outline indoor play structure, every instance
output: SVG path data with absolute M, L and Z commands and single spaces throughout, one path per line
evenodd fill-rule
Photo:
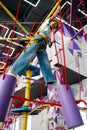
M 53 109 L 55 117 L 56 121 L 55 119 L 51 124 L 52 119 L 49 120 L 48 130 L 63 130 L 74 129 L 76 128 L 84 125 L 84 122 L 81 116 L 80 110 L 81 111 L 82 110 L 86 112 L 87 108 L 87 104 L 86 100 L 82 98 L 82 94 L 83 92 L 86 98 L 87 96 L 87 89 L 84 89 L 82 80 L 86 79 L 87 75 L 86 70 L 86 61 L 84 55 L 85 57 L 87 46 L 86 48 L 87 38 L 87 25 L 86 25 L 79 29 L 77 29 L 73 27 L 74 23 L 72 22 L 76 20 L 77 17 L 77 21 L 79 21 L 76 26 L 81 26 L 81 22 L 79 18 L 77 16 L 78 3 L 74 0 L 73 0 L 70 12 L 71 17 L 70 21 L 70 25 L 63 20 L 61 11 L 60 9 L 59 17 L 56 17 L 56 20 L 60 20 L 60 28 L 59 28 L 54 32 L 52 32 L 52 37 L 54 40 L 54 42 L 51 48 L 47 48 L 48 55 L 51 66 L 52 71 L 56 80 L 57 80 L 58 84 L 56 90 L 55 90 L 53 85 L 51 84 L 45 85 L 37 59 L 34 59 L 30 65 L 30 66 L 29 70 L 26 70 L 26 76 L 17 77 L 17 78 L 13 75 L 7 73 L 7 69 L 11 66 L 22 52 L 29 46 L 29 42 L 32 37 L 33 37 L 31 31 L 30 34 L 18 20 L 18 15 L 21 5 L 21 4 L 20 0 L 19 0 L 17 13 L 16 17 L 6 8 L 4 4 L 0 0 L 0 6 L 9 16 L 14 22 L 14 26 L 13 29 L 9 29 L 6 25 L 0 24 L 0 31 L 1 35 L 2 35 L 3 29 L 5 29 L 5 35 L 0 37 L 0 129 L 5 130 L 3 129 L 10 130 L 10 126 L 10 125 L 14 124 L 14 120 L 15 120 L 20 117 L 22 117 L 21 130 L 27 130 L 28 120 L 28 116 L 31 115 L 37 115 L 45 110 L 49 112 Z M 71 86 L 72 82 L 70 79 L 71 77 L 73 80 L 72 74 L 68 72 L 70 71 L 69 70 L 75 71 L 75 74 L 77 74 L 77 81 L 75 78 L 75 83 L 79 82 L 78 83 L 78 87 L 73 89 L 72 88 Z M 49 19 L 59 5 L 61 5 L 62 0 L 58 0 L 57 2 L 51 10 L 49 14 L 47 16 L 46 15 L 44 20 Z M 32 89 L 32 84 L 38 84 L 38 86 L 34 92 L 37 95 L 33 95 L 36 97 L 33 97 L 31 93 Z M 57 121 L 58 117 L 60 117 L 61 116 L 62 117 L 58 119 L 62 119 L 64 120 L 64 126 L 58 126 L 58 124 L 59 120 Z M 16 24 L 18 25 L 20 29 L 24 32 L 24 34 L 16 31 L 15 32 Z M 24 91 L 24 95 L 21 94 L 22 86 L 25 86 Z M 26 47 L 20 43 L 25 42 L 26 41 L 27 42 Z M 83 103 L 85 107 L 81 108 L 79 103 Z M 40 25 L 36 31 L 33 35 L 37 34 L 39 30 Z M 66 1 L 67 6 L 70 6 L 70 2 Z M 6 42 L 7 40 L 7 45 L 3 44 L 5 40 Z M 77 92 L 77 88 L 79 94 L 74 94 Z M 87 20 L 87 14 L 85 19 Z M 21 87 L 21 89 L 17 90 L 17 89 Z M 12 130 L 16 130 L 15 128 L 13 129 L 11 128 Z M 60 8 L 62 9 L 64 5 Z M 18 95 L 17 91 L 19 91 Z M 37 94 L 38 92 L 39 94 L 38 96 Z M 72 8 L 75 7 L 74 9 Z M 16 35 L 17 37 L 14 36 Z

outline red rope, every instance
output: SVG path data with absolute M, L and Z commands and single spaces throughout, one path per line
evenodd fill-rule
M 6 59 L 6 64 L 4 68 L 3 77 L 4 79 L 5 74 L 8 64 L 9 60 L 9 56 L 11 52 L 11 49 L 8 50 L 8 55 Z M 19 0 L 18 5 L 18 7 L 16 15 L 16 20 L 18 19 L 18 16 L 21 4 L 21 0 Z M 13 29 L 12 38 L 14 37 L 14 31 L 16 28 L 16 21 L 15 22 L 14 20 L 14 25 Z M 10 43 L 10 49 L 12 46 L 12 39 Z
M 12 96 L 12 98 L 17 99 L 23 101 L 27 101 L 40 104 L 44 104 L 45 105 L 46 104 L 52 106 L 60 106 L 62 105 L 52 102 L 51 103 L 42 101 L 34 100 L 35 99 L 31 100 L 33 99 L 29 99 L 21 97 L 16 96 Z
M 52 30 L 53 36 L 54 44 L 56 55 L 58 65 L 59 71 L 60 69 L 60 64 L 62 63 L 59 63 L 58 52 L 57 48 L 55 35 L 54 30 Z M 61 74 L 62 74 L 60 70 L 60 79 L 59 78 L 60 82 L 61 84 L 62 82 L 62 75 Z M 61 60 L 62 62 L 62 58 L 61 56 Z
M 21 97 L 16 96 L 12 96 L 12 98 L 23 101 L 27 101 L 40 104 L 44 104 L 45 105 L 46 104 L 52 106 L 57 106 L 61 107 L 61 104 L 59 104 L 52 102 L 49 103 L 49 102 L 40 101 L 36 100 L 32 99 L 34 100 L 30 99 L 29 99 Z M 81 99 L 77 100 L 76 101 L 77 105 L 78 104 L 82 102 L 86 105 L 87 105 L 87 102 Z
M 30 33 L 32 33 L 36 24 L 36 22 L 34 22 L 30 31 Z
M 62 49 L 59 49 L 60 55 L 60 64 L 62 64 L 63 63 L 62 58 Z
M 87 102 L 81 99 L 77 100 L 76 101 L 77 105 L 78 104 L 82 102 L 83 103 L 87 106 Z
M 40 99 L 42 99 L 42 86 L 43 88 L 42 83 L 42 79 L 40 79 Z
M 86 2 L 84 5 L 84 0 L 80 0 L 83 7 L 84 12 L 87 14 L 86 10 L 87 10 L 86 6 L 87 4 Z M 87 16 L 85 16 L 86 21 L 87 20 Z
M 80 84 L 80 65 L 79 58 L 80 58 L 78 54 L 78 81 Z M 79 98 L 80 100 L 81 98 L 81 84 L 79 87 L 80 91 L 79 95 L 80 93 Z
M 68 89 L 68 80 L 66 67 L 66 59 L 65 55 L 64 44 L 63 31 L 63 26 L 61 20 L 62 22 L 62 14 L 60 10 L 60 24 L 61 30 L 62 34 L 61 32 L 62 45 L 63 52 L 64 64 L 64 73 L 66 86 L 66 89 Z
M 79 17 L 76 17 L 77 23 L 78 30 L 79 29 L 83 27 L 83 26 L 81 21 Z
M 53 36 L 54 45 L 56 54 L 57 61 L 59 64 L 58 52 L 56 44 L 55 34 L 54 30 L 52 30 Z M 58 67 L 59 67 L 59 66 L 58 65 Z

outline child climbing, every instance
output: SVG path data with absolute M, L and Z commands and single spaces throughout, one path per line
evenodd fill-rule
M 15 75 L 22 75 L 24 72 L 25 71 L 29 69 L 29 63 L 33 60 L 35 56 L 37 56 L 41 71 L 42 71 L 43 77 L 46 83 L 49 84 L 47 83 L 52 83 L 56 82 L 56 81 L 52 73 L 50 64 L 46 50 L 47 45 L 49 45 L 51 47 L 52 44 L 49 44 L 53 42 L 52 40 L 51 42 L 51 32 L 53 29 L 57 29 L 58 25 L 59 27 L 57 20 L 55 18 L 57 15 L 60 9 L 60 6 L 58 6 L 58 7 L 54 13 L 49 19 L 44 22 L 43 23 L 40 28 L 38 34 L 33 37 L 33 39 L 31 39 L 29 43 L 29 47 L 21 54 L 15 62 L 10 69 L 10 72 Z

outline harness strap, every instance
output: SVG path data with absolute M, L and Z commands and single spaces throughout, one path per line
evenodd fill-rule
M 46 36 L 42 33 L 38 34 L 41 35 L 42 39 L 41 40 L 37 39 L 39 40 L 35 39 L 37 40 L 34 39 L 29 42 L 29 46 L 30 45 L 34 43 L 38 43 L 44 39 L 45 43 L 48 44 L 48 40 Z
M 39 43 L 39 40 L 35 40 L 35 39 L 29 42 L 30 45 L 34 43 Z
M 44 40 L 45 40 L 46 44 L 48 44 L 48 40 L 46 36 L 42 33 L 38 34 L 41 35 Z

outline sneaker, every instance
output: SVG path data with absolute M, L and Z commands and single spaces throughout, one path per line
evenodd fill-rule
M 57 90 L 57 89 L 59 85 L 57 81 L 56 83 L 54 83 L 52 84 L 54 89 Z

